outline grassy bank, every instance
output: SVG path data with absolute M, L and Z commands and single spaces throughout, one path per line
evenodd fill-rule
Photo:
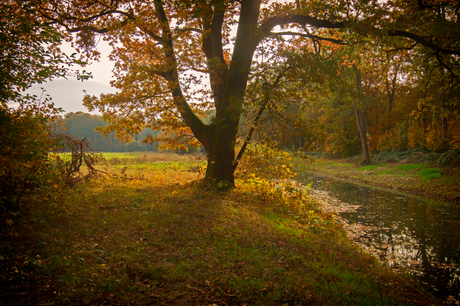
M 401 191 L 449 203 L 460 204 L 460 168 L 452 167 L 439 167 L 427 164 L 413 163 L 380 163 L 367 166 L 362 166 L 357 162 L 351 162 L 343 160 L 335 160 L 314 158 L 312 164 L 298 159 L 296 163 L 296 171 L 312 171 L 327 176 L 359 182 L 388 189 Z
M 286 195 L 286 189 L 275 188 L 266 181 L 255 177 L 240 183 L 238 187 L 226 193 L 204 189 L 200 182 L 199 160 L 168 160 L 165 156 L 156 160 L 107 165 L 105 170 L 113 176 L 100 176 L 88 184 L 70 190 L 56 207 L 34 206 L 27 215 L 18 216 L 6 231 L 2 231 L 0 302 L 13 305 L 335 305 L 430 305 L 438 303 L 409 279 L 382 268 L 374 259 L 349 242 L 340 228 L 335 224 L 333 216 L 323 215 L 306 194 L 295 192 Z

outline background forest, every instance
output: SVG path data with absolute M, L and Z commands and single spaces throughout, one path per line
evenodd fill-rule
M 158 143 L 155 142 L 151 145 L 134 140 L 128 143 L 119 142 L 121 141 L 115 138 L 114 132 L 106 136 L 96 131 L 96 127 L 102 127 L 108 124 L 99 116 L 81 112 L 76 113 L 69 113 L 55 123 L 57 130 L 59 130 L 75 139 L 80 140 L 84 138 L 89 141 L 89 145 L 91 150 L 102 152 L 136 152 L 151 151 L 158 152 Z M 149 134 L 157 135 L 147 128 L 138 135 L 138 139 L 144 139 Z
M 310 45 L 301 45 L 301 51 L 290 49 L 280 51 L 283 60 L 273 67 L 255 75 L 249 89 L 247 118 L 242 122 L 251 122 L 259 108 L 265 110 L 258 121 L 260 129 L 258 139 L 271 138 L 289 149 L 302 149 L 321 152 L 328 155 L 342 158 L 361 154 L 364 161 L 368 161 L 371 155 L 383 152 L 394 152 L 411 150 L 419 154 L 442 153 L 452 150 L 460 149 L 460 90 L 456 73 L 412 49 L 387 51 L 378 54 L 378 49 L 372 49 L 370 40 L 368 46 L 356 46 L 352 50 L 348 47 L 326 46 L 323 50 Z
M 198 146 L 193 147 L 185 144 L 180 149 L 176 147 L 174 148 L 169 147 L 167 142 L 157 141 L 142 141 L 149 138 L 153 139 L 158 138 L 174 139 L 178 136 L 173 133 L 167 133 L 146 128 L 137 134 L 132 136 L 128 141 L 121 141 L 115 137 L 115 132 L 102 134 L 101 129 L 109 124 L 100 116 L 82 112 L 68 113 L 57 118 L 52 125 L 55 130 L 60 133 L 71 136 L 74 140 L 81 140 L 85 138 L 89 143 L 89 149 L 93 151 L 102 152 L 158 152 L 160 151 L 180 153 L 181 154 L 198 152 L 202 147 Z M 210 120 L 211 112 L 206 112 L 209 119 L 205 120 Z M 66 151 L 70 150 L 67 147 Z

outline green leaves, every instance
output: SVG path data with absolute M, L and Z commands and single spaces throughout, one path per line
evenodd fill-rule
M 84 64 L 73 56 L 68 57 L 60 51 L 57 45 L 64 39 L 64 35 L 58 32 L 55 28 L 41 20 L 37 15 L 38 6 L 35 0 L 16 2 L 0 2 L 0 52 L 1 56 L 0 61 L 0 100 L 2 104 L 14 101 L 22 105 L 39 102 L 33 95 L 26 98 L 20 93 L 36 83 L 40 84 L 55 77 L 66 77 L 70 66 L 76 64 Z M 81 78 L 89 78 L 88 74 L 83 72 Z

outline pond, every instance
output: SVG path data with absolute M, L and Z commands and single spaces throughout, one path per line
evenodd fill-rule
M 450 297 L 450 301 L 460 301 L 460 214 L 441 209 L 441 205 L 432 204 L 415 198 L 339 180 L 317 176 L 305 175 L 304 183 L 312 183 L 312 195 L 324 202 L 324 208 L 337 216 L 337 220 L 344 226 L 351 240 L 378 257 L 382 262 L 399 271 L 404 271 L 416 276 L 421 282 L 430 288 L 435 296 L 446 298 Z

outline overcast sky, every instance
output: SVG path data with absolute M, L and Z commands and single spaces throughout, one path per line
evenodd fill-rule
M 26 92 L 40 96 L 41 94 L 41 88 L 44 88 L 46 92 L 52 99 L 56 107 L 60 107 L 67 112 L 76 112 L 80 111 L 85 112 L 89 112 L 82 104 L 84 94 L 82 90 L 86 90 L 88 94 L 97 96 L 101 93 L 106 93 L 115 92 L 115 89 L 110 87 L 110 80 L 112 75 L 113 63 L 108 58 L 111 48 L 108 44 L 101 39 L 97 46 L 98 51 L 101 52 L 101 57 L 100 62 L 95 62 L 81 69 L 92 72 L 93 78 L 86 81 L 79 81 L 75 78 L 63 79 L 56 79 L 47 83 L 35 85 Z M 62 49 L 68 51 L 69 55 L 74 52 L 70 47 L 65 47 Z

